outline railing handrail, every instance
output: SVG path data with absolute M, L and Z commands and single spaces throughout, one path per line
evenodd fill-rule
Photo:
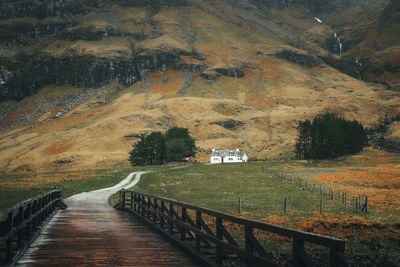
M 19 208 L 27 205 L 39 199 L 44 197 L 46 195 L 53 194 L 51 193 L 60 192 L 60 193 L 63 191 L 56 189 L 49 191 L 39 195 L 22 201 L 9 208 L 5 209 L 0 211 L 0 218 L 7 215 L 12 211 L 18 210 Z
M 343 253 L 345 249 L 345 240 L 289 228 L 223 213 L 214 210 L 185 203 L 172 199 L 121 189 L 120 194 L 119 208 L 137 215 L 142 220 L 164 235 L 171 241 L 198 259 L 204 264 L 210 266 L 221 266 L 226 260 L 228 265 L 233 261 L 242 262 L 247 266 L 280 266 L 272 261 L 273 257 L 266 249 L 265 245 L 258 234 L 259 230 L 286 237 L 292 244 L 292 258 L 291 263 L 295 266 L 316 266 L 311 256 L 306 251 L 305 242 L 322 246 L 330 250 L 329 262 L 331 267 L 346 266 L 343 257 Z M 237 234 L 233 234 L 227 227 L 230 223 L 234 223 Z
M 253 227 L 262 230 L 275 233 L 276 234 L 301 240 L 337 250 L 341 252 L 345 250 L 345 240 L 323 235 L 308 232 L 286 227 L 280 226 L 273 224 L 258 221 L 237 216 L 235 216 L 223 213 L 210 209 L 189 204 L 175 200 L 167 198 L 137 192 L 129 190 L 125 190 L 125 192 L 131 192 L 142 196 L 149 197 L 181 206 L 190 209 L 197 211 L 226 220 L 231 222 Z
M 39 234 L 43 225 L 54 213 L 60 206 L 62 202 L 61 195 L 61 190 L 51 190 L 51 191 L 23 201 L 7 209 L 0 212 L 0 248 L 4 253 L 0 255 L 0 265 L 13 266 L 26 250 L 31 243 Z

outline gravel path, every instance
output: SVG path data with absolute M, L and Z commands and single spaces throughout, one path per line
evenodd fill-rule
M 139 182 L 142 174 L 149 173 L 147 172 L 131 172 L 126 178 L 116 185 L 112 187 L 96 190 L 88 192 L 83 192 L 79 194 L 74 195 L 64 200 L 64 202 L 68 205 L 68 209 L 80 209 L 80 207 L 86 209 L 90 208 L 98 210 L 113 209 L 108 203 L 108 198 L 112 195 L 118 192 L 121 188 L 127 189 L 131 188 Z M 135 178 L 132 180 L 133 176 Z

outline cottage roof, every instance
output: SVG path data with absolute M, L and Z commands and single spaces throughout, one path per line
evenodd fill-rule
M 219 156 L 223 157 L 230 156 L 236 156 L 241 157 L 244 153 L 245 152 L 241 152 L 237 149 L 235 150 L 213 150 L 212 152 L 212 156 Z

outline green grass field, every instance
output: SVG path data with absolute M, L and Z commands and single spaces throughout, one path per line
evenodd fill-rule
M 38 195 L 56 188 L 62 190 L 62 197 L 65 198 L 78 193 L 109 187 L 118 183 L 126 177 L 131 172 L 143 170 L 163 170 L 173 167 L 174 165 L 166 166 L 151 166 L 121 169 L 106 169 L 88 170 L 64 172 L 31 173 L 9 174 L 4 174 L 0 175 L 0 210 L 8 208 L 24 200 Z
M 285 182 L 278 176 L 267 174 L 271 171 L 283 167 L 282 163 L 248 163 L 241 164 L 207 165 L 197 164 L 184 168 L 174 169 L 146 174 L 134 189 L 139 192 L 172 198 L 184 202 L 220 211 L 225 213 L 234 214 L 238 212 L 238 199 L 241 199 L 241 210 L 244 215 L 249 215 L 253 218 L 259 219 L 274 215 L 288 216 L 293 220 L 301 220 L 315 216 L 315 213 L 320 211 L 320 199 L 323 198 L 323 212 L 351 216 L 355 215 L 351 207 L 342 205 L 319 194 L 307 191 L 297 185 Z M 284 215 L 284 198 L 287 198 L 287 213 Z
M 143 175 L 141 181 L 132 189 L 138 192 L 161 196 L 231 214 L 335 237 L 346 239 L 346 261 L 356 266 L 399 266 L 400 258 L 400 214 L 390 206 L 386 207 L 378 205 L 381 198 L 387 194 L 387 189 L 382 190 L 378 187 L 372 187 L 376 195 L 371 195 L 371 203 L 366 219 L 364 212 L 355 212 L 354 203 L 354 198 L 349 198 L 346 205 L 337 200 L 337 194 L 332 201 L 327 194 L 322 195 L 319 190 L 311 191 L 313 183 L 319 189 L 319 184 L 335 190 L 348 187 L 348 193 L 356 192 L 357 188 L 366 189 L 363 184 L 354 189 L 352 183 L 343 185 L 344 181 L 340 175 L 336 183 L 323 183 L 315 179 L 314 175 L 319 174 L 326 175 L 339 174 L 351 167 L 356 175 L 358 170 L 369 170 L 374 176 L 377 165 L 373 163 L 369 164 L 351 157 L 346 157 L 333 161 L 317 161 L 263 162 L 240 164 L 208 165 L 200 164 L 189 165 L 185 168 L 168 169 Z M 294 182 L 286 181 L 276 174 L 282 172 L 302 179 L 302 185 L 307 180 L 309 190 L 304 190 L 304 186 L 300 186 Z M 290 248 L 286 245 L 278 246 L 274 245 L 268 246 L 275 255 L 290 253 Z M 393 172 L 393 164 L 398 164 L 397 159 L 384 166 L 378 166 L 382 176 L 386 176 L 385 167 Z M 242 199 L 241 213 L 238 213 L 238 198 Z M 323 259 L 329 256 L 319 252 L 317 258 Z M 287 212 L 284 214 L 284 198 L 287 198 Z M 323 202 L 323 213 L 320 213 L 320 202 L 321 198 Z M 112 201 L 117 201 L 116 194 Z
M 22 184 L 21 188 L 16 188 L 11 185 L 7 188 L 0 190 L 0 209 L 5 209 L 21 201 L 48 191 L 54 188 L 61 189 L 63 198 L 82 192 L 98 189 L 111 186 L 117 183 L 125 177 L 132 170 L 126 169 L 124 170 L 98 170 L 74 172 L 48 173 L 35 175 L 34 177 L 30 174 L 0 175 L 0 183 L 16 183 L 14 182 L 26 183 L 26 189 L 24 189 Z M 91 177 L 82 179 L 77 179 L 75 180 L 69 178 L 73 177 L 79 177 L 80 174 L 88 174 L 89 172 Z M 66 179 L 58 179 L 54 182 L 51 178 L 56 175 L 57 177 L 64 176 Z M 43 176 L 47 179 L 34 180 L 38 177 L 43 177 Z

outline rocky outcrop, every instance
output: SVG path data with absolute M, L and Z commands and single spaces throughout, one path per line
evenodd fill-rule
M 0 4 L 0 19 L 16 18 L 23 17 L 33 17 L 41 19 L 48 17 L 56 17 L 54 16 L 66 17 L 73 16 L 71 15 L 85 14 L 89 12 L 91 6 L 95 7 L 98 1 L 90 1 L 68 0 L 34 0 L 36 1 L 18 0 L 15 1 L 11 0 L 3 0 Z
M 239 67 L 234 67 L 236 68 L 219 68 L 215 69 L 215 72 L 221 75 L 225 76 L 236 77 L 234 78 L 244 77 L 244 73 L 243 68 Z
M 332 0 L 328 1 L 324 0 L 273 0 L 269 1 L 261 0 L 226 0 L 231 4 L 237 7 L 248 10 L 253 11 L 260 14 L 268 14 L 268 12 L 271 8 L 278 9 L 295 8 L 301 6 L 305 7 L 315 14 L 327 13 L 338 12 L 350 8 L 358 8 L 363 6 L 368 5 L 368 1 L 358 0 Z M 387 0 L 383 0 L 383 5 L 389 1 Z
M 237 128 L 245 124 L 243 123 L 245 122 L 234 120 L 235 119 L 231 119 L 224 121 L 220 121 L 209 123 L 212 124 L 216 124 L 226 129 L 234 131 L 235 130 L 237 130 Z
M 62 33 L 65 28 L 77 26 L 78 22 L 70 22 L 56 22 L 44 24 L 34 25 L 28 22 L 14 22 L 10 24 L 0 24 L 0 45 L 5 46 L 13 46 L 30 45 L 40 41 L 47 37 L 55 37 Z
M 108 59 L 87 55 L 66 55 L 62 57 L 56 58 L 46 54 L 28 55 L 30 54 L 19 54 L 16 58 L 17 63 L 9 61 L 0 71 L 0 102 L 7 99 L 20 100 L 26 96 L 34 94 L 40 89 L 49 84 L 67 84 L 85 88 L 91 88 L 100 87 L 114 80 L 128 87 L 135 82 L 143 80 L 145 75 L 152 72 L 163 72 L 168 68 L 175 66 L 179 60 L 179 55 L 167 52 L 154 52 L 153 54 L 137 56 L 133 58 L 124 58 Z
M 191 2 L 188 0 L 145 0 L 147 1 L 139 0 L 115 0 L 117 1 L 112 1 L 122 6 L 131 7 L 150 7 L 154 10 L 158 10 L 162 8 L 172 7 L 185 6 L 190 6 Z
M 203 72 L 207 67 L 207 65 L 203 64 L 177 64 L 175 67 L 176 70 L 180 70 L 186 72 Z
M 274 55 L 277 57 L 305 67 L 313 67 L 318 65 L 322 62 L 315 56 L 305 54 L 301 54 L 290 50 L 281 50 Z

